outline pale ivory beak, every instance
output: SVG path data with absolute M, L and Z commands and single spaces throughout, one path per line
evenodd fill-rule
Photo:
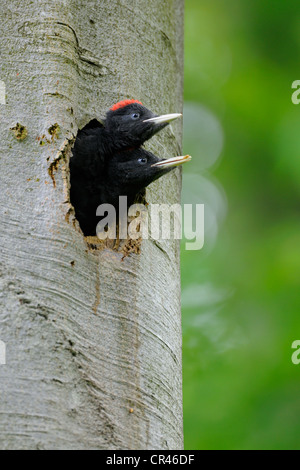
M 166 168 L 178 166 L 182 164 L 191 160 L 193 158 L 189 155 L 184 155 L 186 156 L 180 156 L 174 157 L 164 160 L 162 160 L 150 166 L 154 167 L 165 168 Z
M 155 124 L 169 123 L 170 122 L 182 116 L 182 114 L 180 113 L 174 113 L 172 114 L 167 114 L 158 116 L 148 119 L 147 119 L 142 122 L 151 122 Z

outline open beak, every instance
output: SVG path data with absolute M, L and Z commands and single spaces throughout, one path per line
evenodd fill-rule
M 172 114 L 167 114 L 158 116 L 148 119 L 147 119 L 142 122 L 151 122 L 155 124 L 169 123 L 170 122 L 182 116 L 182 114 L 178 113 L 174 113 Z
M 191 160 L 193 158 L 189 155 L 187 155 L 183 156 L 174 157 L 164 160 L 162 160 L 150 166 L 153 166 L 151 167 L 168 168 L 178 166 L 182 164 Z

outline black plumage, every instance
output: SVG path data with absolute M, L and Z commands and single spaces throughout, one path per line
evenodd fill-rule
M 73 155 L 70 160 L 70 196 L 71 202 L 75 209 L 75 214 L 82 230 L 85 235 L 95 235 L 97 223 L 100 219 L 96 215 L 97 207 L 101 204 L 106 203 L 111 204 L 117 209 L 120 195 L 128 197 L 128 206 L 132 204 L 139 192 L 153 181 L 169 171 L 175 166 L 187 161 L 189 157 L 176 157 L 172 159 L 162 160 L 141 147 L 143 143 L 163 128 L 172 120 L 180 115 L 176 114 L 157 116 L 138 102 L 126 101 L 113 106 L 108 112 L 103 125 L 94 122 L 79 131 L 72 151 Z

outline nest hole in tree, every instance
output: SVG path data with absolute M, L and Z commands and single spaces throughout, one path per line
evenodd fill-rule
M 78 209 L 78 199 L 81 195 L 77 192 L 72 191 L 72 181 L 74 182 L 79 173 L 80 169 L 77 168 L 72 164 L 73 153 L 71 149 L 70 169 L 70 189 L 69 194 L 70 202 L 74 209 L 75 213 L 75 217 L 88 244 L 93 250 L 102 249 L 105 247 L 111 248 L 118 251 L 122 251 L 125 256 L 131 253 L 140 253 L 141 238 L 134 240 L 129 238 L 120 240 L 119 237 L 120 229 L 118 215 L 116 218 L 116 239 L 112 240 L 108 238 L 104 241 L 99 239 L 96 234 L 97 226 L 102 217 L 96 217 L 96 210 L 89 211 L 89 207 L 86 208 L 87 210 L 85 217 L 81 217 L 80 211 Z M 76 141 L 84 133 L 89 130 L 102 128 L 103 124 L 96 119 L 92 119 L 82 128 L 78 130 L 74 145 L 76 145 Z M 145 189 L 136 195 L 135 203 L 146 204 L 145 195 Z M 127 224 L 128 226 L 131 220 L 127 220 Z M 119 214 L 117 210 L 115 214 Z M 84 171 L 84 167 L 81 170 Z

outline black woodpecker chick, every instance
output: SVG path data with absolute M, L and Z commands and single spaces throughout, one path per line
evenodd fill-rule
M 189 160 L 189 156 L 171 158 L 167 160 L 161 160 L 153 154 L 140 146 L 181 114 L 171 114 L 158 116 L 146 108 L 139 102 L 132 100 L 125 100 L 115 105 L 107 112 L 104 126 L 91 127 L 87 126 L 79 131 L 72 151 L 73 155 L 70 160 L 70 194 L 71 202 L 75 209 L 75 215 L 85 236 L 92 236 L 96 235 L 96 227 L 99 220 L 96 216 L 97 207 L 101 204 L 111 204 L 118 210 L 119 196 L 128 196 L 128 206 L 133 203 L 138 192 L 155 180 L 175 167 Z

